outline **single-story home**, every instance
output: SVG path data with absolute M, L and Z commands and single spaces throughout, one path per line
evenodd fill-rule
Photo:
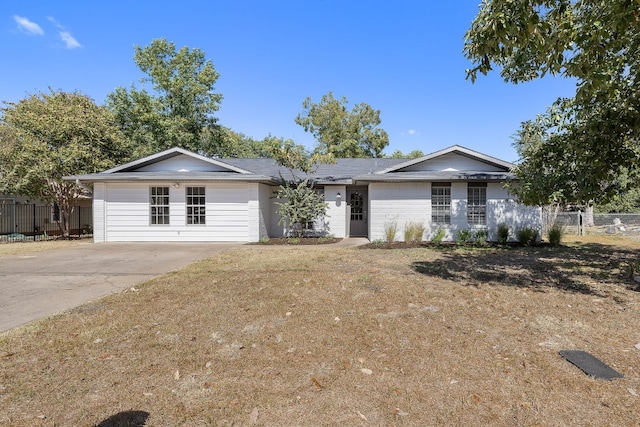
M 291 176 L 289 171 L 270 159 L 208 158 L 180 148 L 173 148 L 99 173 L 66 177 L 93 186 L 94 242 L 128 241 L 231 241 L 256 242 L 263 238 L 285 236 L 287 229 L 279 223 L 276 201 L 273 197 L 282 177 Z M 524 227 L 541 229 L 541 209 L 518 204 L 504 187 L 506 181 L 513 178 L 511 171 L 514 164 L 456 145 L 415 159 L 365 158 L 338 159 L 335 164 L 321 164 L 311 175 L 316 189 L 323 193 L 328 206 L 326 218 L 314 225 L 328 234 L 341 238 L 356 236 L 366 237 L 372 241 L 385 238 L 385 227 L 396 223 L 398 230 L 397 239 L 403 239 L 403 227 L 410 222 L 424 224 L 426 229 L 424 239 L 428 241 L 439 228 L 446 232 L 445 240 L 454 238 L 458 230 L 484 228 L 488 229 L 490 240 L 495 240 L 498 223 L 506 223 L 513 232 Z

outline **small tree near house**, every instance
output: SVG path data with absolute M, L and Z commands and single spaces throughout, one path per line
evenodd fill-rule
M 281 183 L 274 195 L 278 202 L 279 225 L 284 225 L 287 229 L 289 234 L 294 237 L 303 237 L 307 224 L 315 222 L 318 218 L 325 217 L 328 206 L 323 195 L 316 191 L 313 181 L 309 176 L 319 163 L 326 163 L 335 161 L 331 156 L 321 155 L 310 155 L 302 145 L 296 145 L 292 140 L 276 140 L 271 150 L 272 156 L 280 165 L 288 168 L 291 175 L 290 179 L 280 176 Z

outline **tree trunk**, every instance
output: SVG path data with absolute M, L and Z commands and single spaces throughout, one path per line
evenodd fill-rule
M 587 205 L 584 212 L 583 217 L 583 226 L 586 227 L 592 227 L 595 225 L 594 220 L 594 206 L 592 205 Z

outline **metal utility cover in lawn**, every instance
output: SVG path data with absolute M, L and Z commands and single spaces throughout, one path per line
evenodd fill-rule
M 624 376 L 592 355 L 586 352 L 578 350 L 562 350 L 558 353 L 565 359 L 579 368 L 588 375 L 600 379 L 610 380 L 616 378 L 623 378 Z

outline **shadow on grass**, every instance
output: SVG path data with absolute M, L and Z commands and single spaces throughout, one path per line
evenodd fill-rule
M 145 426 L 147 420 L 150 414 L 144 411 L 125 411 L 114 415 L 106 419 L 99 423 L 96 427 L 141 427 Z
M 631 280 L 624 277 L 626 261 L 638 257 L 636 251 L 598 244 L 585 244 L 583 245 L 554 247 L 548 246 L 487 248 L 479 250 L 454 248 L 440 249 L 441 257 L 433 261 L 417 261 L 412 263 L 413 270 L 425 275 L 455 281 L 465 285 L 477 286 L 486 283 L 543 290 L 547 288 L 557 288 L 565 291 L 597 295 L 603 297 L 608 296 L 593 286 L 598 283 L 621 286 L 634 290 L 638 290 Z

